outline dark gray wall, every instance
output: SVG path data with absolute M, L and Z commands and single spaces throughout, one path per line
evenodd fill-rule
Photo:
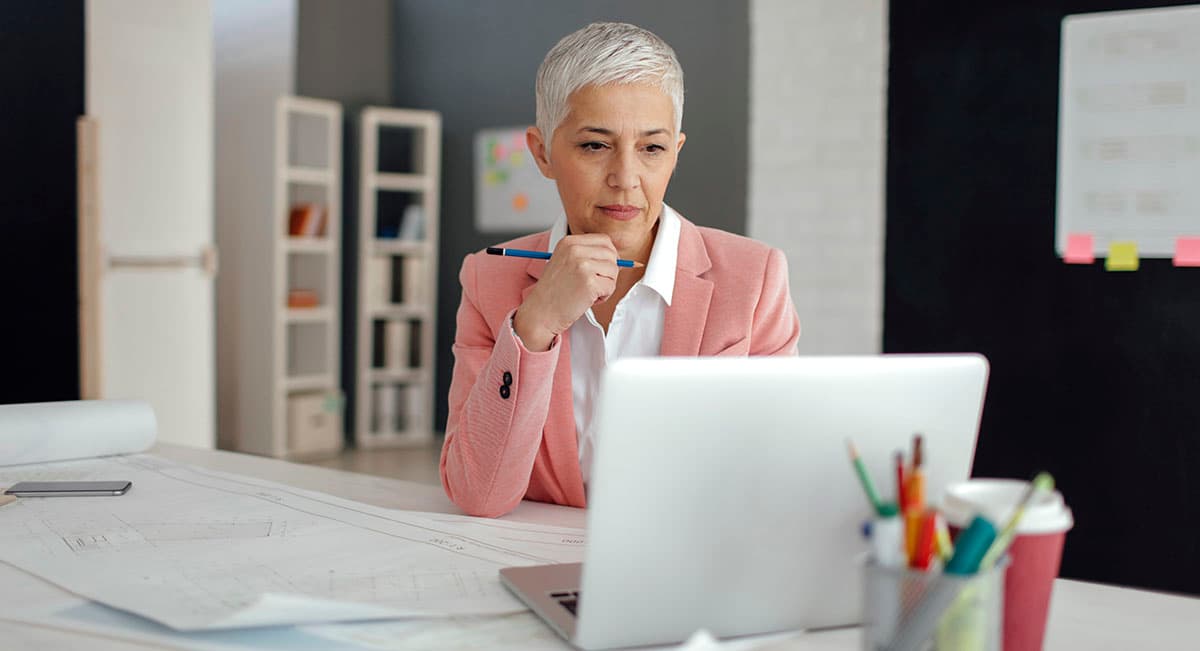
M 351 2 L 332 2 L 328 0 L 300 0 L 298 7 L 295 89 L 298 95 L 334 100 L 343 104 L 343 176 L 342 317 L 341 382 L 346 392 L 347 402 L 345 431 L 348 439 L 352 439 L 355 409 L 350 408 L 356 387 L 355 363 L 356 303 L 358 276 L 358 244 L 357 213 L 359 118 L 362 108 L 369 105 L 386 106 L 391 104 L 391 19 L 393 4 L 391 0 L 355 0 Z
M 396 0 L 393 17 L 393 104 L 404 107 L 438 110 L 444 117 L 437 360 L 438 405 L 435 423 L 443 428 L 452 361 L 451 350 L 460 291 L 456 276 L 464 255 L 510 236 L 503 234 L 482 234 L 474 230 L 472 144 L 475 132 L 483 128 L 534 122 L 534 77 L 542 58 L 558 39 L 594 20 L 627 21 L 654 31 L 674 47 L 684 69 L 686 90 L 683 129 L 689 136 L 665 200 L 696 223 L 744 234 L 747 178 L 749 34 L 748 3 L 711 0 L 561 2 L 557 0 L 511 0 L 483 3 L 470 0 Z

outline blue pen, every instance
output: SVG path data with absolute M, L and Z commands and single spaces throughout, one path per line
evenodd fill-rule
M 551 252 L 524 250 L 520 249 L 493 247 L 488 247 L 486 250 L 487 254 L 494 255 L 548 260 L 551 256 Z M 644 266 L 643 263 L 622 259 L 618 259 L 616 264 L 620 267 L 630 268 Z

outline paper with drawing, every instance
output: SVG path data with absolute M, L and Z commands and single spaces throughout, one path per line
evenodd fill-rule
M 580 561 L 583 555 L 583 530 L 429 513 L 389 510 L 252 478 L 181 465 L 149 454 L 8 468 L 0 476 L 5 483 L 34 479 L 130 479 L 134 486 L 125 497 L 27 498 L 0 509 L 0 558 L 87 598 L 152 619 L 178 630 L 199 630 L 391 617 L 503 614 L 525 609 L 499 584 L 497 570 L 503 566 Z

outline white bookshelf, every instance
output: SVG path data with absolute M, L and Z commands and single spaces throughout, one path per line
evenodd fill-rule
M 355 442 L 361 448 L 417 446 L 434 440 L 434 383 L 439 216 L 441 114 L 430 111 L 369 107 L 363 110 L 361 122 L 359 209 L 359 259 Z
M 343 447 L 343 396 L 340 385 L 340 286 L 342 111 L 337 102 L 289 96 L 278 97 L 273 110 L 273 147 L 269 214 L 252 214 L 261 211 L 242 210 L 222 223 L 236 259 L 229 261 L 230 249 L 225 248 L 221 280 L 240 296 L 235 306 L 221 311 L 224 348 L 235 352 L 237 387 L 220 408 L 232 411 L 221 437 L 237 450 L 280 458 L 310 458 L 334 454 Z M 292 233 L 292 210 L 304 207 L 317 218 L 303 234 Z

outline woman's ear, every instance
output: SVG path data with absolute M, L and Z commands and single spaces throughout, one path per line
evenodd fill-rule
M 678 137 L 676 151 L 677 155 L 682 149 L 686 139 L 686 134 L 681 131 Z
M 540 171 L 545 178 L 553 180 L 554 178 L 550 165 L 546 143 L 539 129 L 535 126 L 527 127 L 526 134 L 526 141 L 527 147 Z

